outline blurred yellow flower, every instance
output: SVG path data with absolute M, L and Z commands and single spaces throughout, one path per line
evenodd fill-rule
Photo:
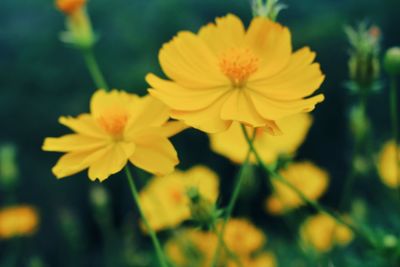
M 318 199 L 326 190 L 328 185 L 329 179 L 328 173 L 310 162 L 301 162 L 297 163 L 290 164 L 286 169 L 281 170 L 280 173 L 283 177 L 295 186 L 308 198 L 312 200 Z M 290 188 L 273 178 L 271 181 L 273 185 L 274 191 L 272 195 L 266 200 L 266 208 L 269 213 L 279 215 L 298 207 L 304 204 L 300 197 Z
M 269 252 L 263 252 L 257 253 L 257 250 L 260 250 L 264 244 L 266 239 L 265 235 L 248 221 L 243 219 L 231 219 L 227 225 L 224 239 L 228 248 L 239 257 L 240 261 L 244 267 L 276 267 L 276 261 L 274 255 Z M 167 255 L 179 267 L 194 266 L 203 267 L 207 267 L 211 265 L 218 241 L 217 235 L 212 232 L 207 232 L 196 229 L 187 229 L 180 232 L 167 242 L 165 246 Z M 231 259 L 229 260 L 227 254 L 223 253 L 218 266 L 226 266 L 230 267 L 237 266 L 235 262 Z
M 260 155 L 264 162 L 268 164 L 276 161 L 280 155 L 293 155 L 305 139 L 312 122 L 312 116 L 308 114 L 302 113 L 276 121 L 279 128 L 286 134 L 274 136 L 265 133 L 262 129 L 258 129 L 253 143 L 257 151 Z M 248 145 L 244 137 L 241 129 L 239 123 L 233 123 L 231 127 L 225 132 L 214 134 L 209 134 L 211 147 L 213 151 L 222 155 L 237 163 L 242 163 L 245 159 L 248 149 Z M 254 156 L 252 156 L 251 161 L 255 162 Z M 252 131 L 252 128 L 248 127 L 248 131 Z
M 396 153 L 400 154 L 400 150 L 399 147 L 396 147 L 395 142 L 392 140 L 386 143 L 382 149 L 379 156 L 379 162 L 378 169 L 382 182 L 391 188 L 395 188 L 399 186 L 399 182 L 397 176 L 398 176 L 399 168 L 398 164 L 396 164 L 397 156 L 396 158 Z
M 219 182 L 217 174 L 206 167 L 202 166 L 196 166 L 186 171 L 181 171 L 177 170 L 169 175 L 161 177 L 154 177 L 140 193 L 140 201 L 144 212 L 147 219 L 154 230 L 161 230 L 167 228 L 172 228 L 191 217 L 190 207 L 189 209 L 190 200 L 186 193 L 189 188 L 197 188 L 202 198 L 206 199 L 213 203 L 217 200 L 219 191 Z
M 58 9 L 66 14 L 71 14 L 75 12 L 81 8 L 86 4 L 86 0 L 56 0 L 56 5 Z
M 209 133 L 215 133 L 225 131 L 234 120 L 252 127 L 265 127 L 270 133 L 277 133 L 280 129 L 276 126 L 275 121 L 294 114 L 312 111 L 317 103 L 323 101 L 324 97 L 320 94 L 309 98 L 320 86 L 324 79 L 319 64 L 313 62 L 316 56 L 307 46 L 293 53 L 291 43 L 291 34 L 287 28 L 264 17 L 257 17 L 252 20 L 249 27 L 246 31 L 240 19 L 236 15 L 228 14 L 205 26 L 196 34 L 187 31 L 181 32 L 169 42 L 164 45 L 159 54 L 160 66 L 171 81 L 161 79 L 153 74 L 148 74 L 146 79 L 153 89 L 148 90 L 151 94 L 166 103 L 172 110 L 171 117 L 184 121 L 189 125 Z
M 300 235 L 304 243 L 314 248 L 320 252 L 327 252 L 331 250 L 335 244 L 339 245 L 344 246 L 350 243 L 353 239 L 353 234 L 351 230 L 347 227 L 343 225 L 338 223 L 331 217 L 327 215 L 323 214 L 318 214 L 307 219 L 303 224 L 300 229 Z
M 247 220 L 243 219 L 230 219 L 227 224 L 224 235 L 224 240 L 226 245 L 235 253 L 239 255 L 248 255 L 254 252 L 262 247 L 266 241 L 266 237 L 262 231 L 255 227 L 252 223 Z
M 118 172 L 127 164 L 128 160 L 134 165 L 151 173 L 158 174 L 166 174 L 172 172 L 178 163 L 177 153 L 168 138 L 185 127 L 181 122 L 167 122 L 169 118 L 167 107 L 159 101 L 150 96 L 141 97 L 121 91 L 115 90 L 108 92 L 99 89 L 91 98 L 90 113 L 82 114 L 75 118 L 71 117 L 60 117 L 59 122 L 75 132 L 58 138 L 46 138 L 43 145 L 42 149 L 48 151 L 65 152 L 66 154 L 62 156 L 52 170 L 58 179 L 69 176 L 88 168 L 88 176 L 93 181 L 97 179 L 101 181 Z
M 37 212 L 33 207 L 24 205 L 17 206 L 7 207 L 0 210 L 0 239 L 8 239 L 13 237 L 24 236 L 28 236 L 33 234 L 36 230 L 38 226 L 39 222 L 39 218 Z

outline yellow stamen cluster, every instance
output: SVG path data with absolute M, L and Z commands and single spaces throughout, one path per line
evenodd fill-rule
M 78 10 L 83 6 L 86 4 L 86 0 L 57 0 L 56 3 L 57 8 L 64 13 L 68 15 L 73 13 Z
M 100 117 L 98 119 L 99 124 L 100 124 L 105 131 L 111 135 L 117 138 L 121 137 L 125 128 L 126 125 L 129 117 L 127 113 L 122 110 L 115 109 L 111 109 L 106 112 Z
M 233 87 L 240 88 L 244 86 L 249 76 L 256 72 L 258 70 L 259 62 L 259 58 L 255 56 L 253 52 L 249 49 L 239 48 L 231 48 L 224 52 L 220 58 L 219 65 L 221 71 L 231 80 Z

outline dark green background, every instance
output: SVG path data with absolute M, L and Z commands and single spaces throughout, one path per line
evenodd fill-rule
M 90 97 L 95 89 L 80 54 L 62 44 L 58 39 L 59 34 L 64 28 L 64 17 L 54 9 L 52 0 L 0 0 L 0 143 L 11 142 L 17 146 L 21 180 L 16 195 L 17 202 L 33 204 L 39 208 L 42 219 L 40 229 L 34 238 L 23 242 L 19 266 L 24 266 L 30 256 L 39 255 L 48 266 L 103 266 L 103 242 L 88 199 L 88 191 L 92 183 L 82 174 L 57 181 L 49 171 L 58 158 L 57 154 L 41 152 L 40 148 L 45 136 L 60 136 L 69 131 L 57 123 L 59 115 L 75 115 L 87 111 Z M 350 105 L 356 101 L 342 86 L 347 76 L 348 45 L 343 30 L 344 25 L 357 23 L 366 20 L 380 27 L 383 33 L 382 48 L 400 44 L 400 0 L 306 0 L 300 1 L 288 0 L 289 9 L 281 13 L 279 21 L 291 29 L 295 49 L 307 45 L 317 52 L 317 59 L 327 77 L 321 89 L 327 98 L 315 111 L 315 122 L 307 140 L 300 150 L 298 158 L 312 160 L 331 173 L 331 188 L 322 201 L 332 207 L 337 206 L 344 179 L 351 163 L 352 140 L 348 127 L 348 112 Z M 158 49 L 176 33 L 181 30 L 197 31 L 199 27 L 229 12 L 239 15 L 246 24 L 251 20 L 251 10 L 247 0 L 108 0 L 92 0 L 88 6 L 95 30 L 100 36 L 100 40 L 94 51 L 109 83 L 115 88 L 143 94 L 147 87 L 143 77 L 149 72 L 160 73 L 157 57 Z M 221 175 L 222 203 L 226 203 L 236 168 L 227 160 L 210 152 L 206 135 L 190 130 L 173 139 L 182 160 L 181 168 L 185 169 L 197 163 L 207 164 Z M 279 247 L 279 255 L 292 255 L 287 251 L 282 251 L 282 242 L 294 243 L 279 219 L 270 218 L 262 212 L 262 201 L 266 193 L 259 190 L 258 198 L 247 200 L 253 205 L 239 205 L 238 214 L 252 217 L 257 224 L 265 226 L 269 235 L 278 237 L 276 243 L 270 242 L 269 247 L 273 249 Z M 136 219 L 129 220 L 133 204 L 123 176 L 116 175 L 108 179 L 104 184 L 109 190 L 112 198 L 113 220 L 117 228 L 130 224 L 138 236 Z M 368 112 L 373 119 L 376 150 L 390 135 L 390 130 L 387 87 L 382 92 L 371 97 Z M 355 195 L 359 195 L 368 200 L 370 210 L 379 210 L 378 215 L 397 211 L 386 198 L 389 191 L 372 179 L 359 183 Z M 66 209 L 79 220 L 82 244 L 77 248 L 69 248 L 60 227 L 60 216 Z M 11 244 L 0 241 L 0 258 L 7 256 Z M 116 249 L 124 241 L 120 238 L 114 241 Z M 0 204 L 6 204 L 6 197 L 0 194 Z M 361 257 L 355 248 L 354 257 Z M 137 245 L 150 248 L 149 243 Z

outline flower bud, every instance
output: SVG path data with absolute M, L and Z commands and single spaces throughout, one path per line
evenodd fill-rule
M 386 52 L 384 59 L 384 67 L 387 72 L 391 75 L 396 76 L 400 75 L 400 47 L 393 47 L 389 49 Z
M 276 20 L 280 12 L 281 11 L 287 7 L 286 5 L 279 3 L 279 0 L 266 0 L 265 4 L 263 0 L 253 0 L 252 2 L 253 16 L 255 17 L 260 16 L 262 17 L 266 17 L 274 21 Z
M 213 225 L 215 221 L 218 217 L 219 213 L 216 209 L 215 204 L 201 196 L 201 195 L 197 188 L 191 186 L 187 191 L 187 195 L 190 200 L 189 206 L 191 214 L 191 218 L 198 223 L 205 226 L 209 225 Z
M 90 191 L 90 198 L 91 202 L 95 208 L 99 209 L 103 209 L 108 206 L 109 201 L 109 197 L 107 192 L 103 186 L 95 185 L 97 186 L 93 186 Z

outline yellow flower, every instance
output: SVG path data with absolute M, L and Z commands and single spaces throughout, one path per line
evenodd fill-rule
M 323 214 L 318 214 L 306 220 L 301 227 L 300 231 L 300 235 L 302 239 L 306 244 L 311 246 L 320 252 L 327 252 L 331 250 L 335 244 L 339 245 L 344 246 L 351 242 L 353 238 L 353 234 L 351 230 L 347 227 L 343 225 L 338 223 L 331 217 L 327 215 Z
M 235 253 L 239 255 L 248 255 L 262 247 L 266 241 L 266 238 L 263 232 L 257 228 L 247 220 L 243 219 L 230 219 L 227 224 L 224 235 L 224 239 L 227 246 Z
M 396 162 L 397 158 L 396 153 L 400 154 L 400 149 L 396 146 L 394 141 L 388 141 L 384 146 L 381 152 L 380 152 L 378 169 L 382 182 L 391 188 L 395 188 L 399 186 L 399 182 L 397 177 L 400 168 Z
M 195 187 L 203 198 L 214 203 L 217 199 L 219 190 L 219 185 L 218 176 L 211 170 L 203 166 L 196 166 L 185 172 L 176 170 L 174 173 L 163 177 L 154 177 L 144 189 L 140 193 L 140 201 L 146 217 L 153 229 L 160 230 L 167 228 L 172 228 L 178 225 L 185 220 L 189 219 L 191 216 L 189 205 L 190 201 L 186 191 L 190 188 Z
M 286 134 L 273 136 L 265 133 L 262 129 L 257 129 L 254 145 L 264 162 L 269 163 L 275 162 L 279 156 L 284 154 L 293 155 L 297 149 L 304 141 L 310 127 L 312 123 L 312 119 L 311 115 L 302 113 L 279 120 L 277 124 L 284 133 Z M 248 145 L 244 137 L 241 129 L 239 123 L 233 123 L 231 127 L 225 132 L 209 135 L 212 150 L 227 157 L 234 162 L 238 163 L 242 163 L 245 159 L 248 149 Z M 254 156 L 252 156 L 251 161 L 255 162 Z M 253 130 L 248 127 L 249 132 Z
M 57 0 L 56 3 L 56 5 L 58 9 L 66 14 L 71 14 L 82 8 L 86 3 L 86 0 Z
M 165 246 L 167 255 L 178 267 L 189 266 L 207 267 L 211 265 L 218 242 L 218 236 L 213 232 L 207 232 L 196 229 L 187 229 L 177 233 L 174 237 L 167 241 Z M 225 243 L 229 249 L 237 255 L 244 267 L 276 267 L 276 262 L 274 255 L 269 252 L 254 253 L 264 245 L 266 239 L 265 235 L 248 221 L 243 219 L 231 219 L 227 224 L 224 236 Z M 237 266 L 234 260 L 229 259 L 225 251 L 222 251 L 218 266 Z
M 141 97 L 121 91 L 114 90 L 110 92 L 99 90 L 92 96 L 90 107 L 90 113 L 82 114 L 75 118 L 71 117 L 60 117 L 59 122 L 75 132 L 58 138 L 46 138 L 42 150 L 49 151 L 66 152 L 52 169 L 57 178 L 61 178 L 72 175 L 88 168 L 88 176 L 93 181 L 97 179 L 101 181 L 118 172 L 127 164 L 128 160 L 134 165 L 151 173 L 160 174 L 166 174 L 172 172 L 178 163 L 177 153 L 168 138 L 185 127 L 180 123 L 174 122 L 168 123 L 168 108 L 159 101 L 150 96 Z
M 0 239 L 8 239 L 13 237 L 24 236 L 28 236 L 33 234 L 36 230 L 38 226 L 39 220 L 37 212 L 33 207 L 25 205 L 19 206 L 7 207 L 0 210 Z
M 288 168 L 280 171 L 281 175 L 300 190 L 304 195 L 313 200 L 318 199 L 326 190 L 328 185 L 329 179 L 328 173 L 321 169 L 310 162 L 291 163 Z M 274 191 L 274 193 L 267 199 L 266 204 L 267 211 L 272 214 L 279 215 L 298 207 L 304 204 L 300 197 L 292 190 L 285 185 L 278 181 L 272 180 Z
M 319 64 L 313 62 L 315 55 L 307 46 L 293 53 L 289 29 L 264 17 L 255 17 L 246 31 L 240 19 L 234 15 L 230 14 L 201 28 L 197 34 L 186 31 L 180 33 L 169 42 L 164 45 L 159 54 L 160 66 L 171 81 L 161 79 L 153 74 L 148 74 L 146 79 L 153 89 L 148 90 L 151 94 L 167 104 L 171 109 L 172 117 L 184 121 L 189 125 L 209 133 L 223 132 L 235 121 L 254 127 L 264 127 L 271 132 L 275 133 L 279 131 L 275 121 L 294 114 L 312 111 L 316 104 L 324 99 L 323 95 L 319 95 L 308 98 L 319 88 L 324 78 L 320 70 Z

